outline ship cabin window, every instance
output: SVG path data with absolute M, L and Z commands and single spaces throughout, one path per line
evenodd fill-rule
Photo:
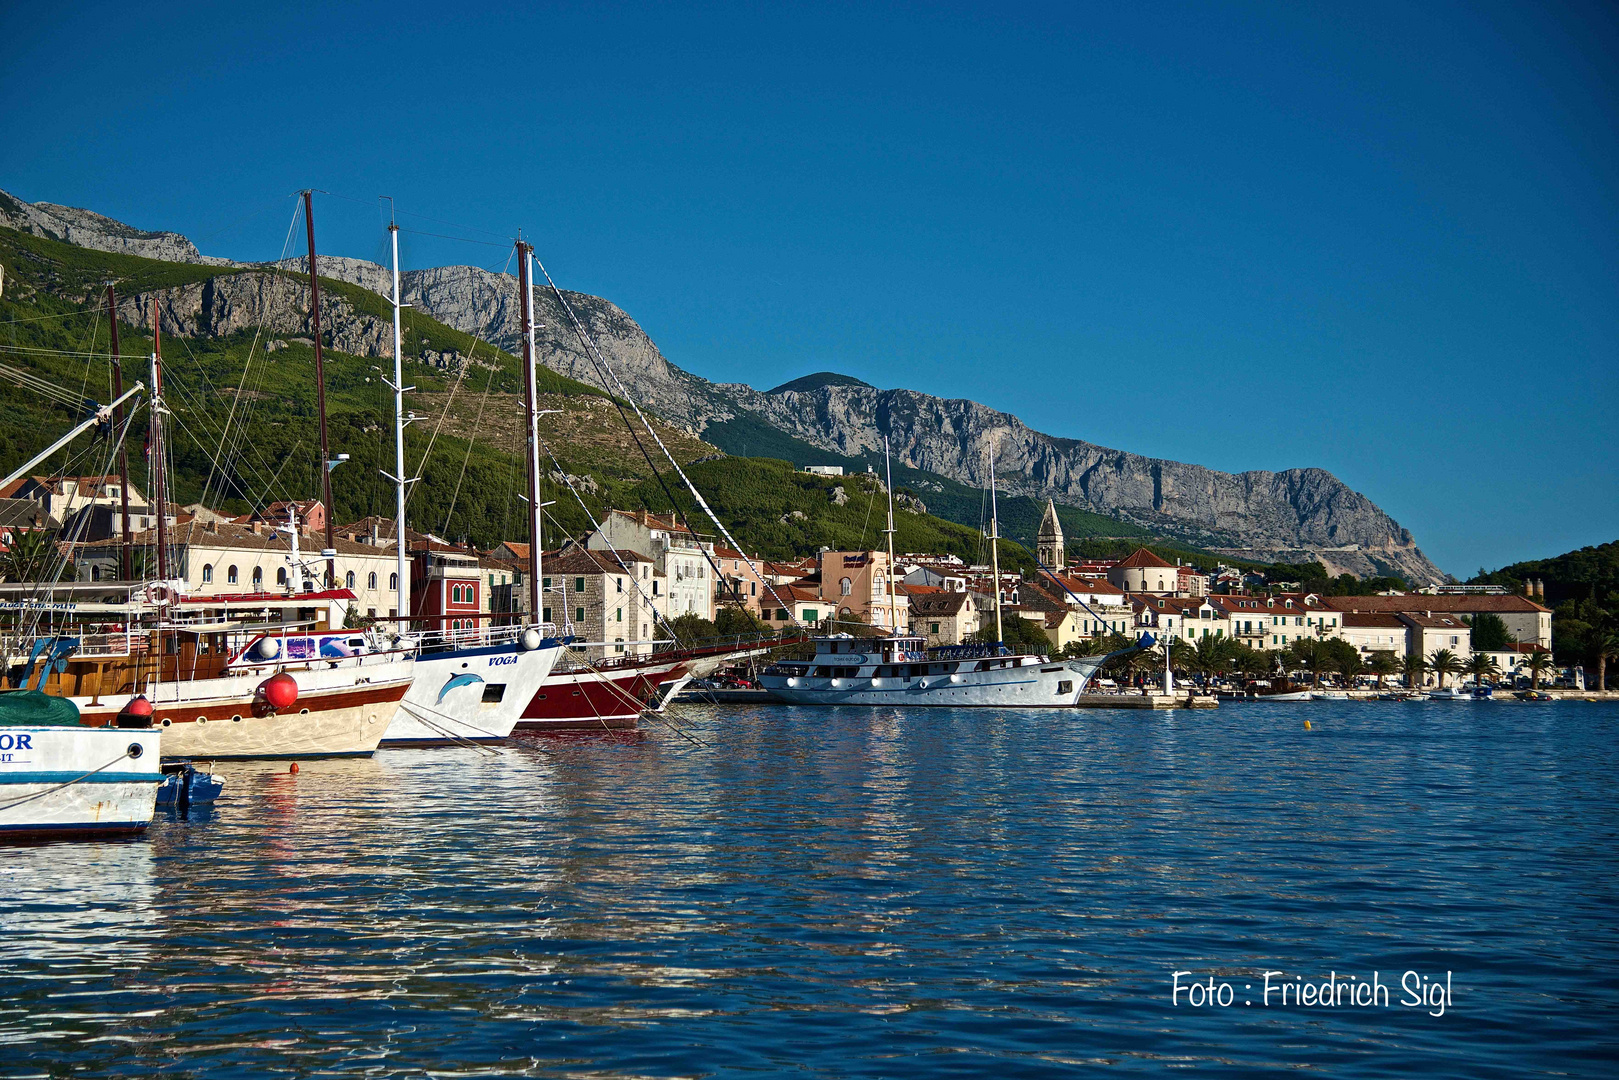
M 832 673 L 832 668 L 824 665 L 818 665 L 813 669 L 812 674 L 816 677 L 831 677 Z
M 202 569 L 202 582 L 205 584 L 213 582 L 213 568 L 211 564 L 205 564 Z

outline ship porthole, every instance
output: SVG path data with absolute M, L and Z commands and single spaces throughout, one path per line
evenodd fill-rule
M 161 719 L 161 726 L 166 728 L 171 725 L 171 720 L 167 718 Z
M 243 718 L 239 715 L 233 715 L 232 718 L 233 722 L 240 722 Z
M 206 722 L 207 718 L 206 716 L 199 715 L 197 718 L 198 722 Z
M 305 715 L 309 714 L 310 710 L 308 708 L 300 709 L 300 715 Z
M 140 743 L 132 743 L 127 746 L 126 755 L 131 759 L 137 759 L 142 756 L 144 749 Z

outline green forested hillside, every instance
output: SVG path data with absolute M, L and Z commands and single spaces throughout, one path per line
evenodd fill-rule
M 164 337 L 164 372 L 169 408 L 174 501 L 188 503 L 207 495 L 210 505 L 237 514 L 276 499 L 316 497 L 320 488 L 312 347 L 296 342 L 269 354 L 245 332 L 225 339 Z M 186 284 L 240 270 L 169 263 L 93 251 L 0 229 L 0 259 L 7 277 L 0 303 L 0 362 L 95 401 L 110 401 L 109 332 L 103 285 L 111 279 L 120 294 Z M 441 433 L 413 491 L 410 516 L 413 527 L 489 543 L 517 537 L 526 516 L 513 508 L 522 483 L 518 456 Z M 394 497 L 379 469 L 392 469 L 392 399 L 378 371 L 385 362 L 326 350 L 326 377 L 331 451 L 352 455 L 334 474 L 334 505 L 339 522 L 389 510 Z M 39 393 L 4 380 L 0 385 L 0 469 L 11 470 L 88 415 L 44 400 Z M 406 314 L 407 383 L 443 397 L 452 376 L 410 358 L 423 349 L 472 351 L 473 339 L 414 312 Z M 476 354 L 497 369 L 473 368 L 460 390 L 461 408 L 475 412 L 484 390 L 507 391 L 519 385 L 517 360 L 480 343 Z M 108 442 L 87 435 L 34 471 L 92 474 L 109 464 Z M 148 380 L 150 336 L 124 324 L 120 330 L 126 385 Z M 132 477 L 141 490 L 150 490 L 144 453 L 148 420 L 142 408 L 128 436 Z M 360 310 L 386 316 L 386 302 L 361 288 L 322 278 L 323 291 L 341 296 Z M 602 398 L 600 390 L 542 370 L 541 390 L 566 397 Z M 439 415 L 408 429 L 407 465 L 421 462 Z M 646 475 L 627 467 L 625 479 Z
M 1595 663 L 1598 646 L 1619 630 L 1619 541 L 1583 548 L 1547 559 L 1521 561 L 1491 572 L 1481 570 L 1471 583 L 1504 585 L 1517 593 L 1528 580 L 1544 583 L 1545 603 L 1553 608 L 1553 645 L 1559 663 Z

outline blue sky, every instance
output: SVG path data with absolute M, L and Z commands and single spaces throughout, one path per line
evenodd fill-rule
M 406 265 L 504 264 L 503 238 L 523 227 L 562 285 L 609 297 L 637 318 L 673 362 L 709 378 L 768 387 L 821 368 L 1006 409 L 1041 431 L 1228 470 L 1324 466 L 1393 514 L 1443 568 L 1459 574 L 1619 537 L 1614 406 L 1619 399 L 1619 21 L 1606 5 L 1521 4 L 853 6 L 739 5 L 153 5 L 5 5 L 0 24 L 9 55 L 0 75 L 0 187 L 25 198 L 90 207 L 141 227 L 180 230 L 211 254 L 267 259 L 281 251 L 296 188 L 329 190 L 317 213 L 322 251 L 378 259 L 384 252 L 376 194 L 418 214 L 404 240 Z

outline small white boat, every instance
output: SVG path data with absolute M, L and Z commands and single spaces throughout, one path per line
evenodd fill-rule
M 1306 702 L 1313 700 L 1315 696 L 1312 691 L 1286 691 L 1271 693 L 1257 693 L 1248 700 L 1281 703 Z
M 1350 700 L 1348 693 L 1342 690 L 1318 690 L 1311 693 L 1312 700 L 1321 700 L 1344 701 Z
M 1449 688 L 1435 690 L 1428 695 L 1428 699 L 1434 701 L 1472 701 L 1472 695 L 1465 690 Z
M 157 789 L 163 778 L 160 768 L 160 732 L 154 729 L 92 728 L 82 726 L 74 703 L 33 690 L 0 691 L 0 841 L 13 842 L 114 837 L 139 834 L 149 826 L 154 813 Z

